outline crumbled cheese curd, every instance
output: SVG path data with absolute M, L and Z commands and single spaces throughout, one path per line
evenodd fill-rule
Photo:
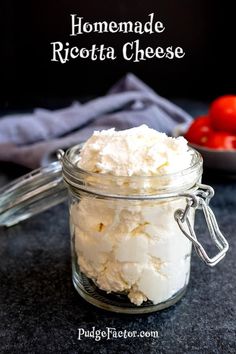
M 71 206 L 71 221 L 74 230 L 75 244 L 75 250 L 80 270 L 100 288 L 108 293 L 126 293 L 130 301 L 138 306 L 149 299 L 154 305 L 166 301 L 183 288 L 188 282 L 190 264 L 191 242 L 183 235 L 174 219 L 174 211 L 184 207 L 185 201 L 181 198 L 173 198 L 169 200 L 147 200 L 137 201 L 117 199 L 101 199 L 82 197 L 80 201 Z M 157 176 L 177 172 L 190 166 L 192 156 L 189 154 L 187 143 L 184 138 L 171 138 L 146 126 L 142 126 L 122 131 L 116 131 L 112 129 L 94 133 L 83 146 L 78 163 L 79 167 L 87 171 L 103 174 L 110 174 L 116 176 Z

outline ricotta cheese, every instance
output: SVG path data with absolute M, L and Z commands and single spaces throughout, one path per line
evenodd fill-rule
M 100 288 L 108 293 L 125 293 L 131 302 L 139 306 L 145 301 L 150 300 L 154 305 L 166 301 L 183 288 L 188 283 L 190 265 L 191 243 L 180 231 L 174 217 L 174 210 L 185 207 L 185 200 L 181 198 L 176 198 L 156 200 L 142 200 L 100 199 L 82 195 L 81 200 L 73 204 L 70 211 L 74 234 L 75 246 L 75 252 L 80 270 Z M 116 176 L 159 176 L 177 172 L 190 167 L 191 159 L 186 140 L 182 138 L 171 138 L 146 126 L 142 126 L 122 131 L 116 131 L 112 129 L 96 132 L 84 145 L 80 154 L 78 165 L 82 169 L 99 174 L 108 174 Z

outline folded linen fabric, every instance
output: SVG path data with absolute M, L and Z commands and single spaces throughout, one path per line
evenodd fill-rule
M 83 104 L 77 102 L 72 104 L 70 107 L 52 111 L 44 109 L 35 109 L 32 114 L 21 114 L 2 117 L 0 120 L 0 161 L 11 161 L 25 166 L 31 168 L 35 168 L 49 163 L 54 152 L 59 148 L 66 149 L 85 140 L 91 135 L 94 130 L 106 129 L 114 127 L 120 130 L 125 129 L 143 124 L 147 124 L 151 128 L 170 134 L 177 124 L 183 123 L 191 121 L 191 116 L 183 110 L 168 100 L 160 96 L 144 83 L 132 74 L 128 74 L 112 87 L 105 96 L 97 98 Z

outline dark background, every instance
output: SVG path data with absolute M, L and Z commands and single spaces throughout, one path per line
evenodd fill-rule
M 2 14 L 3 38 L 1 46 L 1 110 L 21 109 L 39 106 L 49 107 L 66 104 L 71 100 L 85 96 L 105 94 L 107 88 L 127 72 L 133 72 L 162 95 L 169 97 L 180 97 L 204 100 L 210 100 L 221 94 L 228 93 L 236 93 L 235 79 L 236 75 L 235 64 L 236 60 L 235 49 L 235 27 L 233 1 L 227 2 L 208 0 L 182 0 L 110 1 L 47 0 L 35 1 L 7 1 L 3 2 Z M 80 47 L 89 47 L 94 43 L 115 47 L 116 53 L 120 53 L 124 43 L 139 38 L 142 47 L 150 46 L 154 47 L 161 46 L 166 47 L 170 45 L 183 47 L 186 53 L 185 58 L 172 60 L 164 59 L 152 59 L 139 63 L 125 61 L 121 57 L 114 61 L 94 62 L 82 59 L 73 59 L 65 64 L 51 62 L 52 54 L 51 41 L 69 42 Z M 130 34 L 84 34 L 73 38 L 69 36 L 71 28 L 70 15 L 72 13 L 83 16 L 85 21 L 113 20 L 118 21 L 139 20 L 146 22 L 151 11 L 155 13 L 155 19 L 163 21 L 166 30 L 161 34 L 144 35 Z

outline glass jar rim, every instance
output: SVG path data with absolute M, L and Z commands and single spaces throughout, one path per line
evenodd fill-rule
M 145 175 L 121 176 L 109 174 L 92 172 L 80 168 L 77 164 L 79 156 L 79 152 L 84 144 L 78 144 L 67 150 L 63 156 L 62 161 L 62 169 L 65 182 L 70 186 L 81 189 L 95 189 L 103 189 L 107 190 L 111 182 L 120 187 L 124 184 L 138 183 L 149 183 L 151 184 L 160 182 L 161 186 L 166 188 L 173 189 L 174 186 L 167 183 L 165 186 L 164 180 L 169 181 L 170 180 L 175 181 L 182 177 L 193 176 L 189 179 L 189 183 L 188 187 L 184 182 L 178 189 L 188 189 L 194 185 L 199 180 L 199 176 L 202 172 L 203 159 L 200 153 L 190 146 L 188 151 L 192 152 L 193 156 L 191 165 L 185 169 L 176 172 L 159 175 Z M 97 182 L 92 185 L 87 184 L 86 188 L 85 188 L 86 180 L 91 182 L 91 180 Z M 139 194 L 138 192 L 133 194 Z

